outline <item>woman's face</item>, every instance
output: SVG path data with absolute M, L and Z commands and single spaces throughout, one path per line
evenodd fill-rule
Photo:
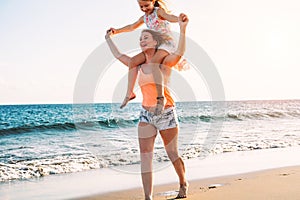
M 142 32 L 140 39 L 140 46 L 142 50 L 142 51 L 146 51 L 148 49 L 155 49 L 157 44 L 157 41 L 153 39 L 152 33 L 151 35 L 149 32 L 143 31 L 145 32 Z
M 138 5 L 139 3 L 140 8 L 144 13 L 148 15 L 152 13 L 154 8 L 154 1 L 149 0 L 149 1 L 138 0 Z

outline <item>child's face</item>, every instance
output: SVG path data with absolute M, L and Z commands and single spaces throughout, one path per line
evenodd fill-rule
M 153 36 L 148 32 L 142 32 L 140 39 L 140 46 L 143 52 L 144 51 L 148 49 L 155 49 L 157 44 L 157 41 L 153 39 Z
M 146 14 L 147 14 L 147 15 L 152 13 L 154 8 L 154 1 L 149 0 L 149 1 L 138 0 L 139 5 L 141 10 Z

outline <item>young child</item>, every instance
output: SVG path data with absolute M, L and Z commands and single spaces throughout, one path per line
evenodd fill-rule
M 165 2 L 162 0 L 137 0 L 140 8 L 145 14 L 139 18 L 136 22 L 118 29 L 112 28 L 107 31 L 111 31 L 112 34 L 116 34 L 124 32 L 128 32 L 132 31 L 136 29 L 145 23 L 148 28 L 162 33 L 168 35 L 168 40 L 167 44 L 161 45 L 157 50 L 154 56 L 151 60 L 150 64 L 152 71 L 157 90 L 157 103 L 156 114 L 159 114 L 162 110 L 164 105 L 163 84 L 163 77 L 159 67 L 160 64 L 166 56 L 175 51 L 176 47 L 176 44 L 172 36 L 169 22 L 173 23 L 178 22 L 179 17 L 168 13 L 166 9 Z M 126 96 L 120 108 L 125 107 L 129 101 L 135 98 L 135 94 L 133 92 L 134 87 L 137 75 L 137 66 L 145 62 L 145 55 L 141 52 L 132 58 L 129 64 L 128 83 L 127 91 Z

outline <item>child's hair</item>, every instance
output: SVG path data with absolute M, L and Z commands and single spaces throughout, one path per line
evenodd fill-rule
M 170 12 L 167 8 L 166 4 L 167 4 L 165 0 L 141 0 L 144 1 L 153 1 L 154 3 L 154 7 L 158 7 L 164 9 L 162 10 L 166 10 L 164 11 L 168 13 Z

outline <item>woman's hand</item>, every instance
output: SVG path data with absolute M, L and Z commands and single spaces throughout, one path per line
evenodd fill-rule
M 189 21 L 188 16 L 186 14 L 182 13 L 179 15 L 179 24 L 180 28 L 181 28 L 185 29 Z

